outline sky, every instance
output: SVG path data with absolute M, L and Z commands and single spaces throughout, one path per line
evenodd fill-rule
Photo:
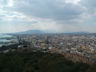
M 40 30 L 52 32 L 93 32 L 91 33 L 96 32 L 96 0 L 0 0 L 0 33 L 7 33 L 20 32 L 30 30 Z

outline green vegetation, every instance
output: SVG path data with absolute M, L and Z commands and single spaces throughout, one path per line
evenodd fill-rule
M 74 63 L 70 61 L 65 59 L 64 56 L 56 54 L 52 54 L 39 52 L 29 52 L 31 53 L 25 52 L 19 53 L 17 52 L 13 52 L 15 53 L 0 54 L 0 72 L 93 72 L 92 70 L 94 70 L 94 67 L 90 67 L 88 64 L 78 63 Z M 95 72 L 96 72 L 95 70 L 94 72 Z

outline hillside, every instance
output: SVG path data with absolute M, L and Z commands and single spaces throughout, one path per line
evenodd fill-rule
M 16 34 L 42 34 L 46 32 L 39 30 L 27 30 L 29 31 L 19 32 Z
M 91 67 L 87 64 L 79 63 L 74 63 L 70 61 L 65 59 L 62 55 L 54 54 L 44 53 L 38 52 L 34 52 L 26 53 L 28 52 L 24 53 L 26 52 L 19 53 L 15 52 L 14 53 L 0 54 L 0 72 L 96 72 L 96 71 L 91 71 L 95 69 L 94 67 L 90 68 Z

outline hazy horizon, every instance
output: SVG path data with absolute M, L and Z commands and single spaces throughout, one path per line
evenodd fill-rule
M 0 33 L 10 33 L 21 32 L 31 30 L 40 30 L 52 32 L 56 32 L 58 33 L 62 32 L 66 33 L 75 32 L 86 32 L 95 33 L 96 31 L 96 0 L 0 0 Z

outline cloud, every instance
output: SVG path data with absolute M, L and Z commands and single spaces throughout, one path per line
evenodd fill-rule
M 32 16 L 45 19 L 51 19 L 59 22 L 60 21 L 64 21 L 65 22 L 66 21 L 67 22 L 71 20 L 71 21 L 75 19 L 80 19 L 82 13 L 83 14 L 85 11 L 85 10 L 82 6 L 78 5 L 75 5 L 75 3 L 77 3 L 81 0 L 73 0 L 73 3 L 72 0 L 67 0 L 69 1 L 63 0 L 30 0 L 24 1 L 26 0 L 20 0 L 19 2 L 16 0 L 15 0 L 16 4 L 16 10 L 25 14 L 29 16 Z
M 88 12 L 92 14 L 96 13 L 96 0 L 82 0 L 81 3 L 81 5 L 85 6 L 88 10 Z
M 87 31 L 91 32 L 94 31 L 93 26 L 95 26 L 96 22 L 95 20 L 96 12 L 96 1 L 94 0 L 0 0 L 0 30 L 4 28 L 4 26 L 9 26 L 9 28 L 15 29 L 14 32 L 21 31 L 23 31 L 33 29 L 47 30 L 59 32 L 63 32 L 80 31 Z M 86 28 L 87 26 L 88 28 L 88 29 Z M 7 31 L 7 28 L 6 29 Z M 11 33 L 11 30 L 10 31 Z
M 65 0 L 66 3 L 78 4 L 81 0 Z

